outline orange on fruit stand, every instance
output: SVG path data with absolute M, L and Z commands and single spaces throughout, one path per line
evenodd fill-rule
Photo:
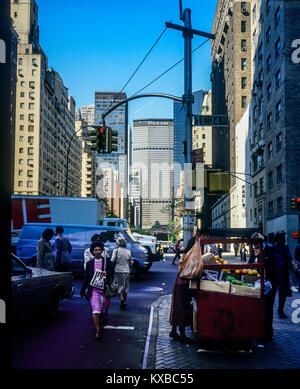
M 236 271 L 235 269 L 235 274 L 240 274 L 241 272 L 238 268 Z
M 247 274 L 247 269 L 242 269 L 241 272 L 244 276 L 245 275 Z

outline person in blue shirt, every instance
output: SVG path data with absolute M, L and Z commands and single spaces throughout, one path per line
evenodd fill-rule
M 63 227 L 61 226 L 57 226 L 54 233 L 55 233 L 56 237 L 56 238 L 53 245 L 53 253 L 55 260 L 55 270 L 57 271 L 64 272 L 68 271 L 69 264 L 71 260 L 70 256 L 72 249 L 72 247 L 69 241 L 66 237 L 62 235 L 64 231 Z

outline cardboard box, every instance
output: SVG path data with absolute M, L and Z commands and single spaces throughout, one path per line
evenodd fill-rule
M 247 296 L 258 297 L 259 299 L 261 292 L 260 288 L 256 288 L 248 286 L 238 285 L 231 285 L 231 294 L 238 295 Z
M 230 290 L 230 283 L 225 281 L 217 282 L 205 280 L 200 280 L 200 290 L 210 291 L 224 293 L 229 294 Z

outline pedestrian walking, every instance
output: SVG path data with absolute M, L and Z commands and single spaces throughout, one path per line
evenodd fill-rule
M 71 261 L 70 255 L 72 250 L 72 247 L 68 239 L 64 236 L 63 235 L 64 230 L 62 226 L 58 226 L 55 228 L 55 232 L 56 238 L 53 245 L 53 250 L 55 261 L 55 270 L 57 271 L 64 272 L 68 271 L 70 261 Z
M 273 245 L 268 247 L 268 252 L 265 256 L 265 260 L 266 278 L 271 282 L 272 288 L 270 295 L 271 302 L 272 308 L 272 315 L 273 313 L 273 307 L 277 290 L 279 290 L 279 296 L 278 313 L 279 317 L 284 319 L 288 317 L 284 312 L 284 308 L 286 297 L 291 297 L 292 295 L 290 288 L 290 279 L 289 274 L 291 267 L 292 257 L 288 245 L 285 244 L 285 232 L 277 233 L 274 238 L 275 242 Z
M 234 243 L 233 248 L 234 246 L 235 257 L 237 257 L 238 253 L 238 247 L 239 247 L 238 243 Z
M 240 250 L 241 261 L 243 262 L 244 260 L 246 263 L 247 259 L 247 256 L 248 252 L 246 248 L 244 243 L 243 243 Z
M 127 298 L 129 290 L 130 284 L 130 265 L 133 265 L 133 260 L 130 251 L 126 247 L 126 240 L 122 238 L 117 240 L 117 244 L 118 248 L 113 251 L 111 262 L 115 265 L 114 274 L 114 280 L 118 285 L 118 289 L 117 293 L 120 299 L 120 308 L 125 309 L 127 305 Z
M 42 236 L 37 245 L 37 257 L 36 266 L 40 268 L 42 268 L 53 271 L 54 269 L 54 259 L 51 246 L 50 241 L 54 235 L 53 229 L 47 228 L 42 232 Z
M 222 257 L 223 250 L 219 244 L 218 243 L 217 250 L 219 258 L 223 258 Z
M 175 265 L 175 262 L 178 257 L 178 260 L 180 260 L 180 241 L 178 240 L 175 245 L 174 251 L 175 249 L 175 255 L 173 259 L 172 264 Z
M 94 258 L 94 257 L 90 251 L 90 248 L 89 248 L 84 251 L 84 271 L 86 268 L 86 263 Z M 103 240 L 103 233 L 101 234 L 94 234 L 91 238 L 91 243 L 96 242 L 100 242 L 104 243 Z M 107 248 L 104 245 L 104 248 L 103 255 L 105 259 L 108 255 L 109 257 L 109 252 Z
M 90 251 L 94 257 L 94 258 L 87 262 L 82 288 L 80 293 L 81 297 L 85 296 L 90 303 L 92 308 L 92 315 L 93 321 L 96 331 L 96 339 L 100 339 L 101 335 L 101 322 L 107 309 L 110 300 L 111 299 L 105 296 L 104 290 L 106 281 L 110 283 L 113 277 L 113 267 L 112 263 L 108 257 L 104 258 L 103 254 L 104 246 L 102 242 L 93 242 L 90 247 Z

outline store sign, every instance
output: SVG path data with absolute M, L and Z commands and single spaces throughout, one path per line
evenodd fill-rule
M 227 115 L 193 115 L 193 126 L 215 126 L 220 127 L 222 126 L 227 127 L 229 124 Z
M 193 229 L 195 224 L 195 215 L 193 210 L 185 210 L 183 224 L 184 224 L 184 228 L 189 229 Z
M 246 205 L 246 194 L 245 185 L 242 185 L 242 206 L 245 207 Z

